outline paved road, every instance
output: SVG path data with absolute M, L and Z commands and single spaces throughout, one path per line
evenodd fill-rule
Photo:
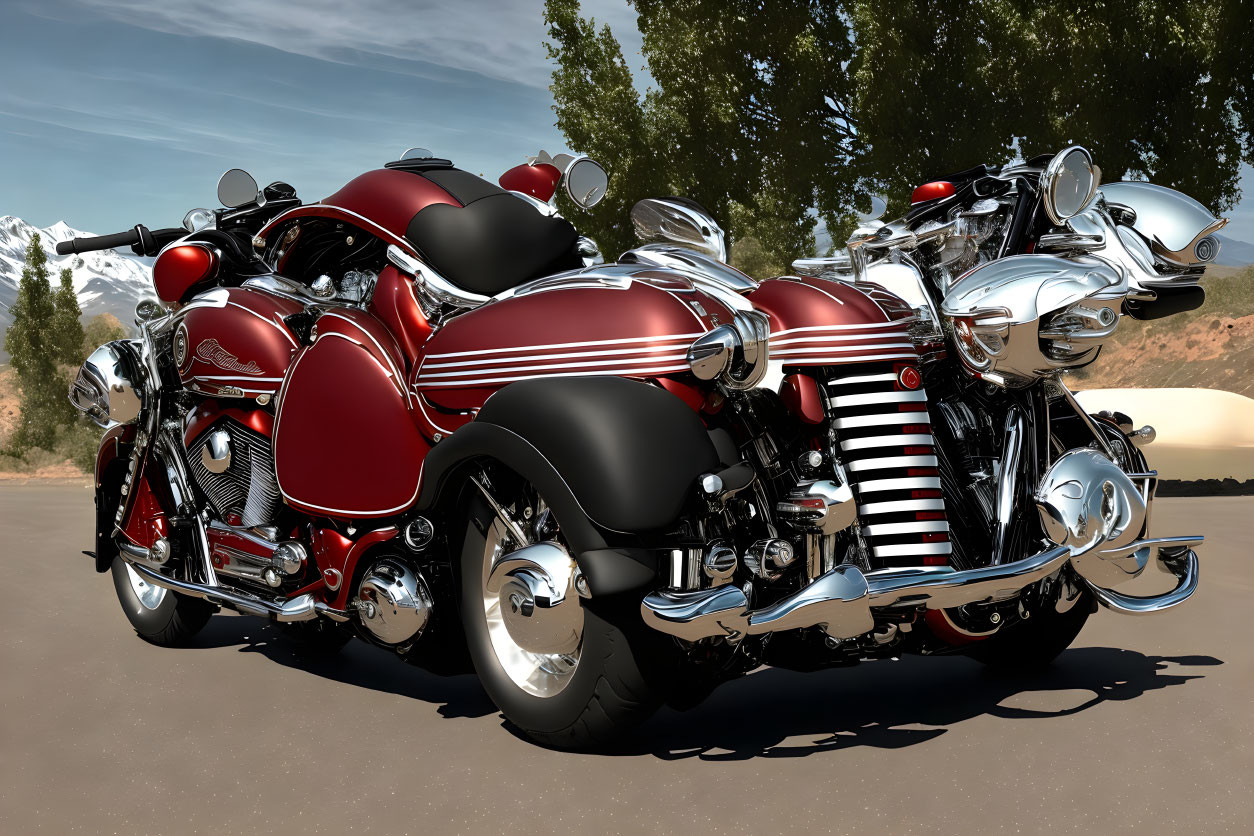
M 136 639 L 116 603 L 108 576 L 96 576 L 78 552 L 90 544 L 90 492 L 85 488 L 0 487 L 0 520 L 8 593 L 0 610 L 0 833 L 310 833 L 777 832 L 791 830 L 874 833 L 1250 833 L 1254 814 L 1254 648 L 1250 640 L 1254 576 L 1248 540 L 1254 517 L 1252 498 L 1161 500 L 1155 508 L 1156 532 L 1208 534 L 1202 590 L 1184 609 L 1138 620 L 1100 612 L 1051 671 L 1025 680 L 1003 680 L 966 659 L 908 659 L 810 675 L 767 670 L 722 688 L 705 705 L 684 714 L 665 711 L 643 728 L 626 755 L 573 755 L 541 749 L 513 736 L 470 677 L 440 679 L 394 661 L 384 652 L 355 642 L 335 660 L 313 664 L 297 657 L 274 629 L 253 617 L 215 616 L 194 648 L 167 651 Z

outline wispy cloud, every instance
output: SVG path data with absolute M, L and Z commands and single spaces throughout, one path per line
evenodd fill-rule
M 418 62 L 477 74 L 489 78 L 545 89 L 550 82 L 551 68 L 540 44 L 545 35 L 541 0 L 339 0 L 183 0 L 73 0 L 70 4 L 116 22 L 172 34 L 234 39 L 337 63 L 370 63 L 371 58 L 384 58 L 394 62 Z M 631 54 L 640 50 L 634 10 L 623 0 L 583 0 L 584 13 L 612 26 L 634 67 Z M 38 8 L 47 15 L 48 7 L 42 2 Z

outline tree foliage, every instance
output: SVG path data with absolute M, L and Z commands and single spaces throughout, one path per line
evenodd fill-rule
M 703 203 L 735 239 L 753 237 L 754 260 L 781 265 L 811 250 L 814 208 L 838 236 L 872 191 L 890 198 L 890 212 L 903 210 L 913 185 L 951 172 L 1057 150 L 1071 142 L 1089 146 L 1108 181 L 1136 176 L 1181 189 L 1217 211 L 1229 210 L 1239 198 L 1239 165 L 1254 160 L 1254 49 L 1249 38 L 1254 9 L 1246 0 L 1111 0 L 1066 5 L 1036 0 L 771 0 L 628 0 L 636 11 L 650 87 L 640 95 L 614 33 L 581 16 L 578 0 L 546 0 L 557 124 L 573 148 L 601 159 L 612 175 L 611 197 L 580 224 L 612 256 L 633 243 L 626 220 L 631 204 L 643 197 L 678 193 Z
M 14 321 L 6 333 L 6 347 L 18 382 L 22 420 L 9 444 L 15 451 L 23 452 L 33 448 L 50 449 L 58 437 L 58 428 L 68 427 L 74 422 L 75 414 L 66 397 L 69 373 L 67 366 L 82 359 L 83 331 L 78 321 L 79 311 L 69 270 L 62 271 L 60 290 L 53 292 L 46 257 L 39 234 L 34 234 L 28 246 L 16 300 L 11 309 Z

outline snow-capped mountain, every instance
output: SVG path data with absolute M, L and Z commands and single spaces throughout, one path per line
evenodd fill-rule
M 25 252 L 34 234 L 38 233 L 48 258 L 49 271 L 54 289 L 59 283 L 60 271 L 67 267 L 73 271 L 73 283 L 86 322 L 99 313 L 111 313 L 128 327 L 133 321 L 134 304 L 142 297 L 152 295 L 151 263 L 154 259 L 135 256 L 128 251 L 108 250 L 77 255 L 59 256 L 55 254 L 55 244 L 77 237 L 86 237 L 93 234 L 75 230 L 62 221 L 47 228 L 39 229 L 14 216 L 2 216 L 0 220 L 0 335 L 12 321 L 8 308 L 15 300 L 25 258 Z M 0 363 L 8 360 L 0 337 Z

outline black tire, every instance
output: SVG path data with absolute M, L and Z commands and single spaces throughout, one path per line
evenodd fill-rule
M 1095 609 L 1096 603 L 1091 594 L 1085 590 L 1069 609 L 1061 613 L 1052 608 L 1036 613 L 1028 620 L 1015 625 L 973 646 L 969 655 L 992 668 L 1010 671 L 1029 671 L 1047 666 L 1072 644 Z
M 646 669 L 654 640 L 639 617 L 639 600 L 580 601 L 584 614 L 583 640 L 577 667 L 561 691 L 551 696 L 537 696 L 522 689 L 504 670 L 489 636 L 481 585 L 486 537 L 474 520 L 490 519 L 491 512 L 481 498 L 471 501 L 460 565 L 460 604 L 468 651 L 484 690 L 509 721 L 531 739 L 543 745 L 561 749 L 582 750 L 601 747 L 620 738 L 656 711 L 663 701 Z
M 188 597 L 166 590 L 155 605 L 149 606 L 144 603 L 132 585 L 125 560 L 116 556 L 111 563 L 111 571 L 117 596 L 125 614 L 138 635 L 146 641 L 159 646 L 183 646 L 203 628 L 217 608 L 202 599 Z

